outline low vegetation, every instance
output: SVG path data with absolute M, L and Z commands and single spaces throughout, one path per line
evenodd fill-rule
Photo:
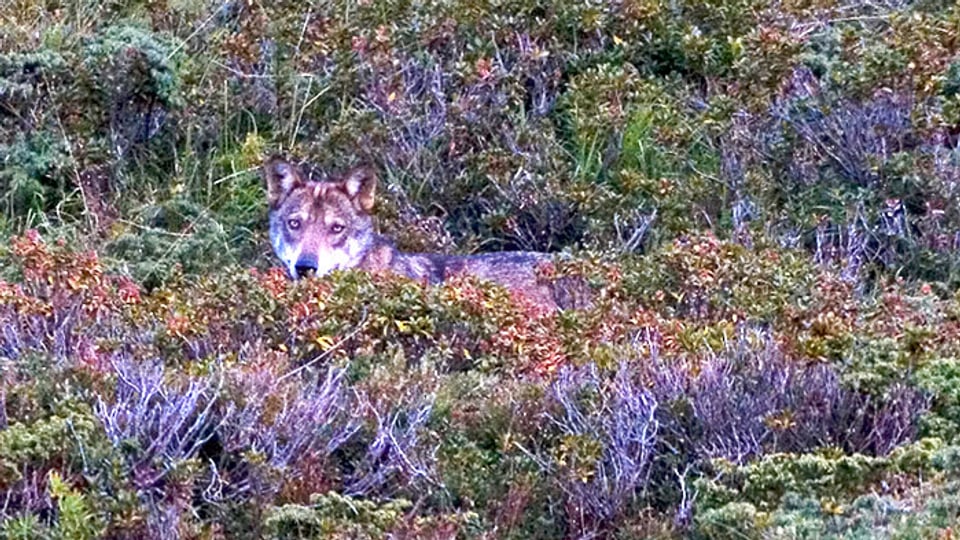
M 960 10 L 939 2 L 606 2 L 334 0 L 329 2 L 12 0 L 0 9 L 0 538 L 951 538 L 960 523 L 960 82 Z M 314 179 L 366 162 L 380 174 L 379 227 L 404 249 L 464 253 L 516 248 L 557 253 L 549 273 L 580 278 L 592 289 L 592 304 L 583 310 L 543 313 L 497 286 L 461 276 L 435 287 L 394 276 L 348 272 L 293 283 L 274 267 L 265 236 L 266 206 L 258 165 L 274 151 L 301 157 Z

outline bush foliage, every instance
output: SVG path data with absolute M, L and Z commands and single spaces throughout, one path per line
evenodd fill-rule
M 334 0 L 330 2 L 13 0 L 0 4 L 0 487 L 0 538 L 777 538 L 950 537 L 960 522 L 960 261 L 960 10 L 938 2 L 759 2 L 750 0 L 605 2 Z M 588 283 L 594 302 L 582 310 L 541 313 L 498 286 L 464 277 L 433 287 L 394 276 L 349 272 L 293 283 L 271 265 L 259 163 L 275 151 L 297 156 L 317 180 L 359 163 L 370 164 L 379 174 L 378 225 L 404 249 L 464 253 L 508 249 L 560 252 L 553 271 Z

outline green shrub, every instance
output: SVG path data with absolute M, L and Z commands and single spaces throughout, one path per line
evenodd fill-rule
M 390 501 L 379 505 L 371 501 L 357 500 L 334 493 L 312 498 L 310 506 L 287 506 L 274 509 L 265 522 L 273 538 L 347 538 L 370 539 L 381 538 L 400 524 L 406 511 L 412 504 L 408 501 L 402 500 Z
M 755 507 L 749 503 L 743 502 L 739 503 L 731 503 L 718 508 L 707 510 L 696 517 L 696 532 L 699 537 L 712 539 L 735 538 L 754 538 L 758 539 L 763 537 L 757 523 L 760 518 Z
M 893 475 L 923 473 L 933 470 L 933 458 L 944 444 L 939 439 L 925 439 L 896 450 L 887 457 L 874 457 L 855 454 L 847 455 L 828 449 L 808 454 L 777 454 L 766 456 L 752 463 L 740 466 L 722 462 L 714 464 L 723 475 L 720 481 L 704 480 L 699 483 L 703 508 L 719 508 L 728 503 L 745 501 L 766 512 L 780 505 L 785 494 L 793 493 L 808 497 L 820 498 L 829 497 L 838 500 L 852 499 Z
M 960 363 L 954 358 L 938 358 L 925 365 L 917 372 L 916 377 L 919 386 L 929 391 L 933 396 L 933 405 L 929 414 L 924 417 L 925 432 L 929 435 L 955 441 L 960 433 L 960 426 L 957 421 L 960 417 Z

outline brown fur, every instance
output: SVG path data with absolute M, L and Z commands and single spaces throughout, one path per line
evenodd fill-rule
M 541 308 L 575 307 L 567 291 L 558 290 L 558 283 L 538 277 L 538 267 L 551 261 L 550 255 L 533 252 L 502 252 L 463 256 L 456 256 L 428 253 L 405 253 L 398 251 L 389 239 L 374 233 L 371 211 L 375 203 L 376 178 L 372 170 L 365 168 L 354 169 L 335 181 L 321 182 L 305 180 L 297 167 L 282 158 L 275 157 L 267 160 L 263 166 L 270 208 L 270 236 L 274 250 L 293 279 L 310 275 L 321 275 L 336 269 L 359 268 L 374 272 L 391 272 L 435 285 L 454 275 L 466 274 L 498 283 L 521 295 Z

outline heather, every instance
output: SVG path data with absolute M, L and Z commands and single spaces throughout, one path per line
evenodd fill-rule
M 0 9 L 0 538 L 951 538 L 960 520 L 960 167 L 960 14 L 956 6 L 935 2 L 561 2 L 459 0 L 422 2 L 86 1 L 13 0 Z M 258 164 L 278 151 L 302 159 L 311 177 L 321 179 L 362 162 L 379 174 L 377 225 L 404 249 L 464 254 L 518 248 L 557 254 L 547 273 L 585 283 L 592 301 L 583 309 L 547 313 L 494 285 L 459 275 L 440 286 L 352 271 L 292 283 L 275 267 L 266 237 L 266 201 Z

